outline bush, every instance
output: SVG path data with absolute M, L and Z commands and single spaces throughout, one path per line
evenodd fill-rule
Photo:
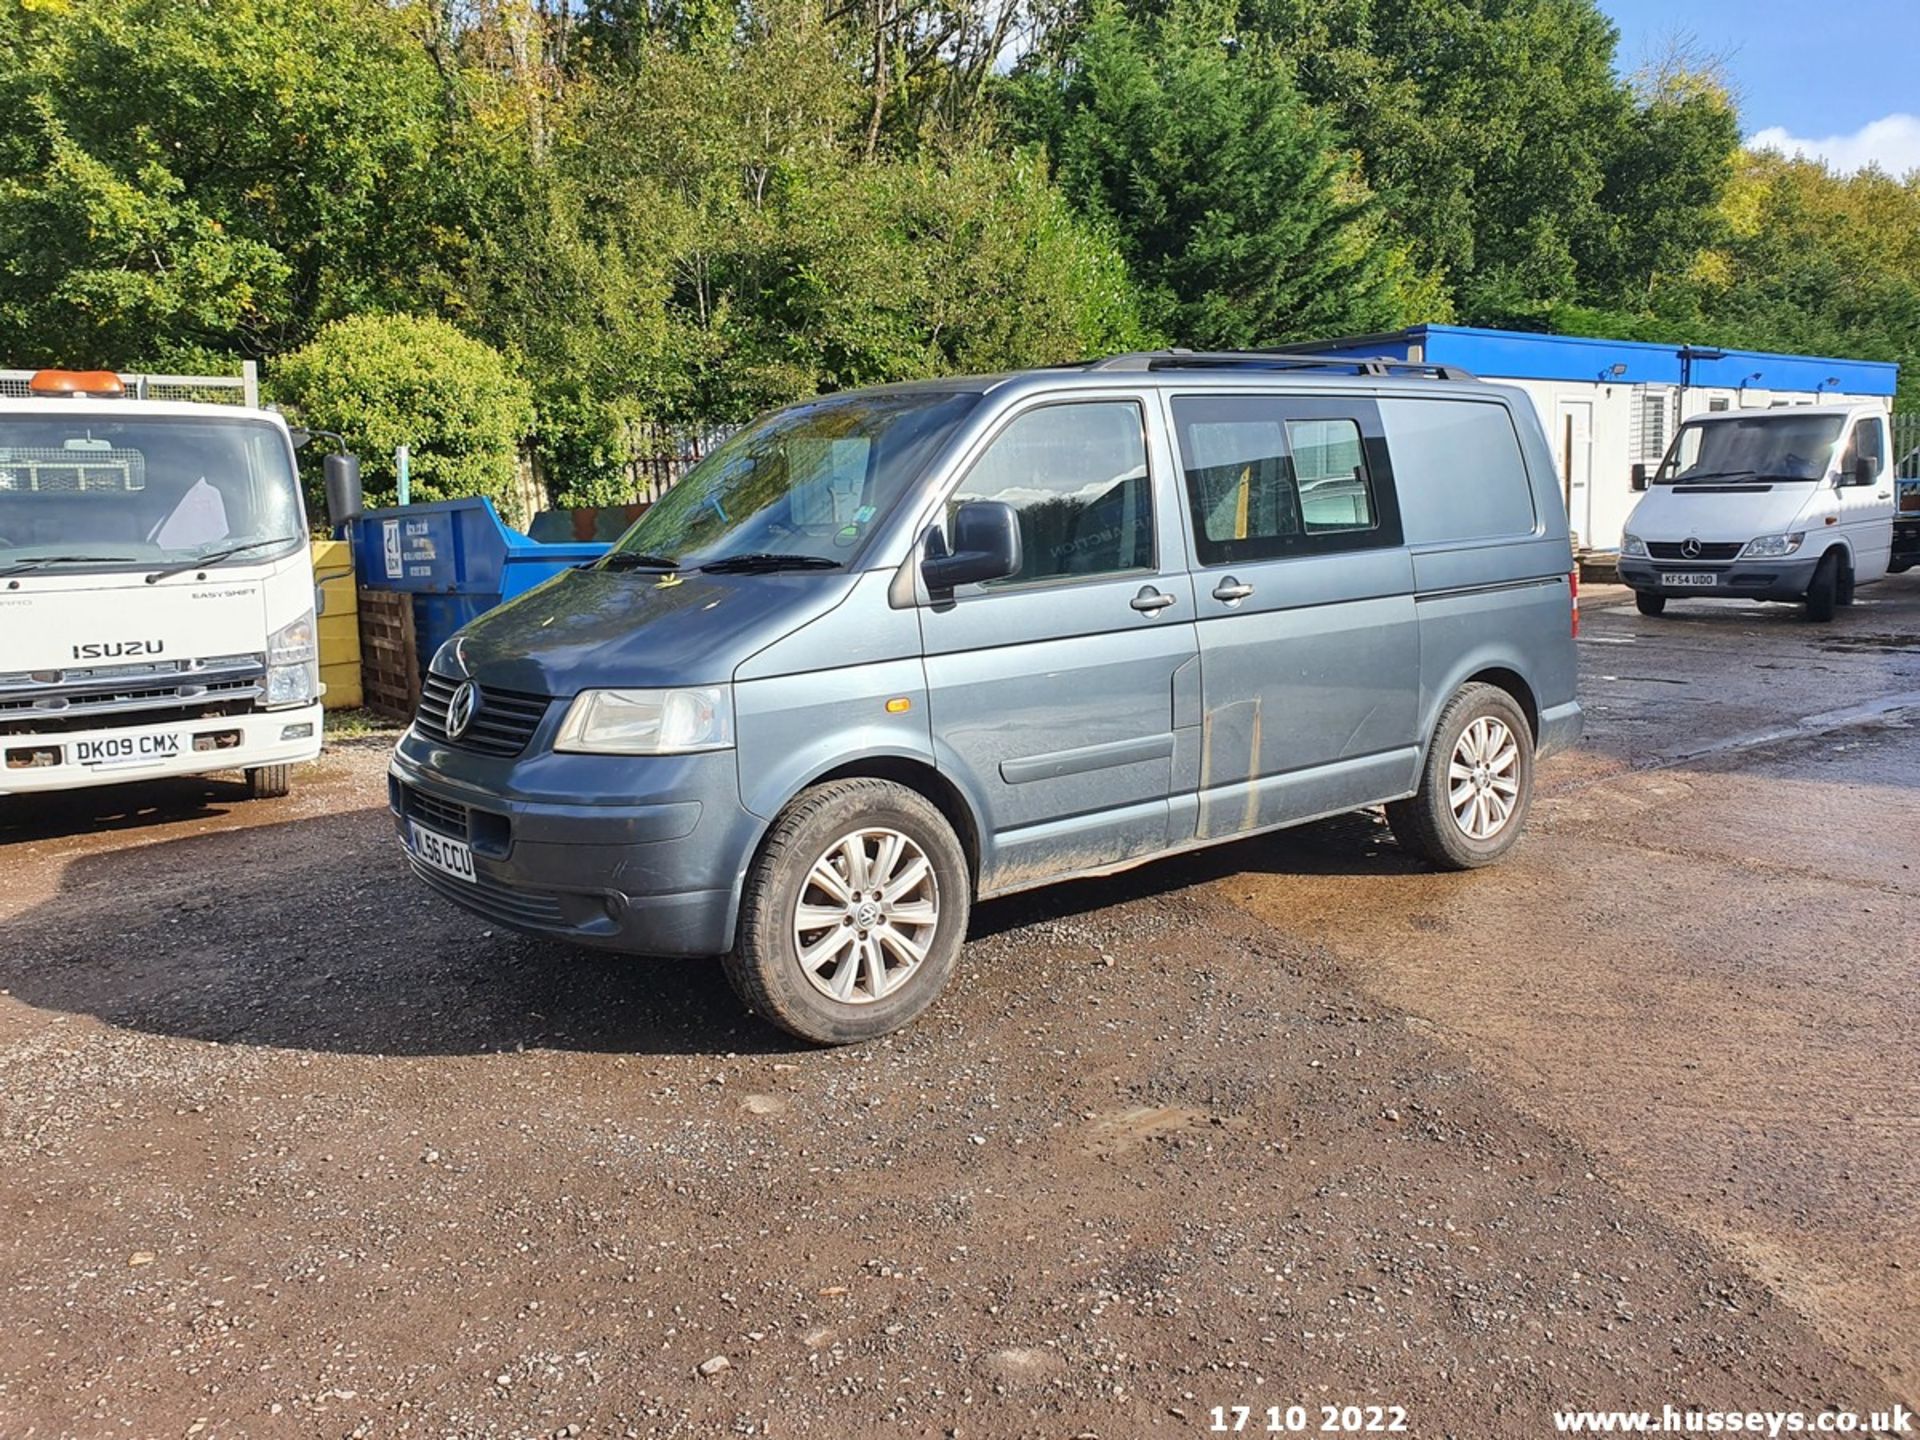
M 402 315 L 361 315 L 327 324 L 308 344 L 272 363 L 268 378 L 270 393 L 300 424 L 340 433 L 360 457 L 368 505 L 394 504 L 398 490 L 393 450 L 404 443 L 410 451 L 411 499 L 424 501 L 479 496 L 492 497 L 510 523 L 524 522 L 513 497 L 521 443 L 534 424 L 531 389 L 498 352 L 442 320 Z M 320 447 L 310 450 L 309 483 L 317 486 Z

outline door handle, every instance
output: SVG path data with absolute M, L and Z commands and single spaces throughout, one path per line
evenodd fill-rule
M 1131 607 L 1137 611 L 1152 614 L 1175 604 L 1177 597 L 1171 594 L 1157 591 L 1154 587 L 1148 585 L 1143 587 L 1130 602 Z
M 1234 605 L 1254 594 L 1254 586 L 1238 581 L 1234 576 L 1227 576 L 1211 592 L 1213 598 L 1229 605 Z

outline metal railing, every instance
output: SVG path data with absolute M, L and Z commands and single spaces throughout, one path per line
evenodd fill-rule
M 1906 480 L 1920 480 L 1920 411 L 1894 414 L 1892 423 L 1893 427 L 1894 452 L 1899 477 Z
M 120 378 L 128 396 L 137 399 L 236 404 L 257 409 L 259 402 L 257 363 L 248 359 L 241 363 L 241 373 L 236 376 L 194 376 L 121 371 Z M 30 381 L 37 371 L 28 369 L 0 369 L 0 398 L 27 398 L 30 394 Z

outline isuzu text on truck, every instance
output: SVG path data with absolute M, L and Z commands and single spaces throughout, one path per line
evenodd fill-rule
M 292 434 L 280 415 L 247 406 L 132 399 L 112 372 L 40 371 L 24 396 L 0 401 L 0 795 L 52 791 L 160 776 L 241 770 L 254 797 L 287 793 L 290 765 L 316 757 L 323 739 L 316 637 L 316 594 Z

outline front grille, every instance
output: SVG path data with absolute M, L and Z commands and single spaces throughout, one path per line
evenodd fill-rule
M 464 840 L 469 838 L 469 813 L 467 807 L 440 799 L 412 787 L 402 785 L 403 814 L 442 834 Z
M 429 741 L 505 758 L 520 754 L 532 738 L 550 702 L 548 697 L 477 686 L 479 703 L 470 723 L 457 739 L 450 737 L 446 728 L 447 708 L 461 682 L 430 671 L 423 681 L 421 702 L 414 719 L 414 729 Z
M 409 856 L 412 872 L 437 894 L 489 919 L 509 927 L 542 930 L 560 930 L 568 928 L 558 897 L 547 892 L 505 889 L 489 882 L 482 876 L 472 883 L 449 877 Z
M 53 671 L 0 673 L 0 734 L 37 734 L 245 714 L 263 691 L 266 664 L 260 655 L 240 655 L 207 660 L 100 666 Z
M 1729 561 L 1736 558 L 1744 548 L 1743 542 L 1697 542 L 1698 553 L 1693 555 L 1683 554 L 1683 542 L 1660 542 L 1648 541 L 1647 546 L 1651 558 L 1669 561 Z

